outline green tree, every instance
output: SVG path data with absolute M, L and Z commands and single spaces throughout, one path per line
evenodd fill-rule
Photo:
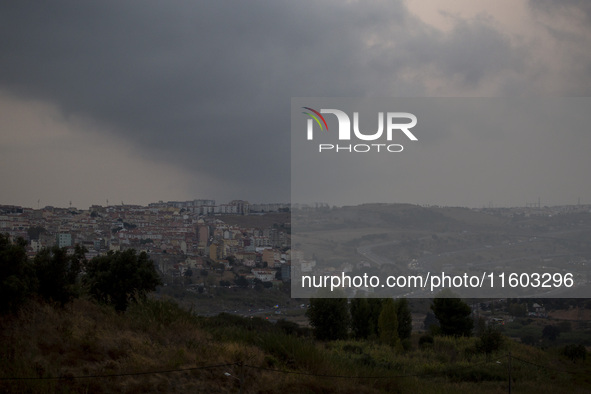
M 320 340 L 331 340 L 346 339 L 348 334 L 349 322 L 349 317 L 348 302 L 346 298 L 311 298 L 309 307 L 306 312 L 306 316 L 309 318 L 310 324 L 313 328 L 315 337 Z
M 368 321 L 369 332 L 369 336 L 368 338 L 376 340 L 379 339 L 379 331 L 378 322 L 380 314 L 381 313 L 384 299 L 376 298 L 369 298 L 368 302 L 370 313 Z
M 36 282 L 33 269 L 27 257 L 25 247 L 27 242 L 22 238 L 17 239 L 15 243 L 11 242 L 8 234 L 0 234 L 0 313 L 13 312 L 17 311 L 30 293 L 36 289 Z
M 402 340 L 410 338 L 412 330 L 412 316 L 408 302 L 406 298 L 401 298 L 395 301 L 395 305 L 398 323 L 398 335 L 401 341 Z
M 45 248 L 38 252 L 33 260 L 33 264 L 38 284 L 37 292 L 44 300 L 52 302 L 56 302 L 63 306 L 64 305 L 79 294 L 78 277 L 82 266 L 86 261 L 85 257 L 86 249 L 78 245 L 76 245 L 73 255 L 68 255 L 67 248 L 60 248 L 56 246 L 49 248 Z
M 400 343 L 400 339 L 398 335 L 398 322 L 395 303 L 392 299 L 385 299 L 382 304 L 382 310 L 379 316 L 378 322 L 379 332 L 379 337 L 381 342 L 389 345 L 392 347 L 397 347 Z
M 357 339 L 366 339 L 369 337 L 371 330 L 370 321 L 371 311 L 367 298 L 353 298 L 350 303 L 351 329 L 353 337 Z
M 500 350 L 504 342 L 503 337 L 499 329 L 489 325 L 480 333 L 479 339 L 476 346 L 478 350 L 484 353 L 488 356 L 494 352 Z
M 453 297 L 454 294 L 450 292 L 443 292 L 433 300 L 431 308 L 435 316 L 438 320 L 440 324 L 440 331 L 441 335 L 458 337 L 463 336 L 471 336 L 473 327 L 473 321 L 471 315 L 471 309 L 468 304 L 456 297 Z
M 133 248 L 120 252 L 110 252 L 106 255 L 96 257 L 90 260 L 87 265 L 84 280 L 90 294 L 100 302 L 111 304 L 119 311 L 125 311 L 130 302 L 136 302 L 141 299 L 145 299 L 147 293 L 155 290 L 157 286 L 162 284 L 153 262 L 146 253 L 142 251 L 138 256 Z

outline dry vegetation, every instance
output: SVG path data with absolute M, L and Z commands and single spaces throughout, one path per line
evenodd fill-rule
M 280 327 L 261 319 L 248 319 L 227 315 L 210 318 L 198 318 L 168 301 L 149 300 L 122 313 L 80 298 L 63 309 L 30 301 L 17 315 L 3 318 L 0 329 L 0 392 L 16 393 L 187 392 L 238 392 L 242 373 L 244 393 L 298 393 L 459 392 L 507 392 L 507 351 L 511 351 L 516 358 L 551 368 L 543 369 L 514 359 L 512 373 L 516 392 L 554 393 L 559 392 L 588 392 L 591 386 L 588 375 L 590 360 L 573 362 L 555 352 L 546 351 L 508 341 L 502 350 L 488 357 L 475 351 L 476 338 L 458 339 L 435 337 L 433 344 L 418 346 L 418 337 L 413 337 L 412 349 L 406 352 L 395 352 L 391 348 L 368 341 L 314 342 L 305 331 L 289 325 Z M 37 378 L 24 380 L 6 378 Z

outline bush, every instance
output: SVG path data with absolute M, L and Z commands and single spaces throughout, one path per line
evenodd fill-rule
M 587 351 L 585 347 L 586 346 L 580 345 L 582 344 L 577 345 L 571 344 L 564 347 L 563 354 L 566 356 L 571 359 L 571 361 L 575 362 L 578 360 L 585 360 Z
M 148 298 L 139 303 L 133 305 L 128 309 L 127 314 L 131 321 L 135 322 L 141 327 L 145 328 L 149 327 L 159 329 L 163 327 L 167 327 L 174 323 L 185 322 L 190 322 L 194 323 L 199 320 L 190 312 L 182 308 L 173 300 L 156 300 Z
M 288 321 L 284 319 L 279 319 L 275 324 L 276 328 L 280 330 L 284 333 L 291 336 L 304 337 L 311 337 L 312 335 L 310 328 L 306 327 L 302 327 L 294 322 Z
M 423 348 L 429 346 L 433 346 L 434 342 L 434 340 L 433 336 L 427 334 L 423 334 L 419 339 L 419 347 Z
M 288 335 L 298 335 L 299 333 L 299 328 L 300 328 L 298 324 L 294 322 L 288 321 L 284 319 L 279 319 L 275 324 L 276 327 L 281 330 Z
M 532 334 L 526 334 L 521 337 L 521 341 L 522 343 L 527 345 L 534 346 L 539 342 L 537 338 Z
M 402 348 L 403 346 L 404 351 L 408 351 L 412 350 L 412 343 L 410 339 L 411 338 L 406 338 L 401 340 Z
M 488 355 L 496 351 L 500 350 L 503 344 L 503 336 L 500 331 L 490 326 L 488 326 L 481 334 L 479 339 L 476 345 L 477 350 Z
M 345 344 L 343 347 L 343 351 L 347 352 L 348 353 L 359 354 L 363 354 L 363 351 L 362 347 L 355 345 L 349 344 Z

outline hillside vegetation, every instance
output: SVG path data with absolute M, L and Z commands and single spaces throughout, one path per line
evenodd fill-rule
M 123 313 L 81 297 L 62 308 L 35 301 L 26 302 L 18 313 L 3 317 L 0 327 L 0 392 L 12 393 L 191 392 L 238 392 L 242 383 L 243 392 L 328 393 L 357 393 L 406 392 L 439 393 L 507 392 L 510 359 L 512 387 L 515 392 L 553 393 L 560 392 L 582 393 L 591 391 L 590 360 L 571 361 L 557 350 L 544 350 L 505 340 L 501 349 L 488 355 L 478 351 L 478 338 L 456 338 L 435 336 L 432 341 L 412 335 L 410 350 L 397 349 L 368 340 L 359 341 L 347 340 L 317 342 L 309 335 L 309 331 L 284 321 L 274 324 L 259 318 L 246 318 L 223 314 L 215 317 L 199 318 L 170 301 L 149 299 L 132 305 Z

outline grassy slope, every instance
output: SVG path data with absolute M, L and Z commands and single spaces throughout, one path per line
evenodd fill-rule
M 582 373 L 573 374 L 544 370 L 518 360 L 513 360 L 514 391 L 520 392 L 552 393 L 561 392 L 589 392 L 591 385 L 589 373 L 591 361 L 573 363 L 558 354 L 510 342 L 505 349 L 489 358 L 474 352 L 475 338 L 465 339 L 436 338 L 432 346 L 419 350 L 416 337 L 412 351 L 397 354 L 387 347 L 368 342 L 348 341 L 317 343 L 308 338 L 288 335 L 266 321 L 226 315 L 207 319 L 195 317 L 166 301 L 152 301 L 133 307 L 123 315 L 85 300 L 76 300 L 67 310 L 58 310 L 46 305 L 31 303 L 16 317 L 3 318 L 0 330 L 0 392 L 62 393 L 101 392 L 141 393 L 146 392 L 238 392 L 238 380 L 225 376 L 224 371 L 239 377 L 241 370 L 237 365 L 191 371 L 102 378 L 73 379 L 77 376 L 119 374 L 143 371 L 158 371 L 243 362 L 251 367 L 243 368 L 245 392 L 323 393 L 334 392 L 352 393 L 407 392 L 444 393 L 507 392 L 507 358 L 502 357 L 510 350 L 514 357 L 556 369 Z M 272 372 L 268 368 L 323 375 L 389 377 L 342 379 Z M 1 380 L 6 377 L 64 377 L 56 380 Z

